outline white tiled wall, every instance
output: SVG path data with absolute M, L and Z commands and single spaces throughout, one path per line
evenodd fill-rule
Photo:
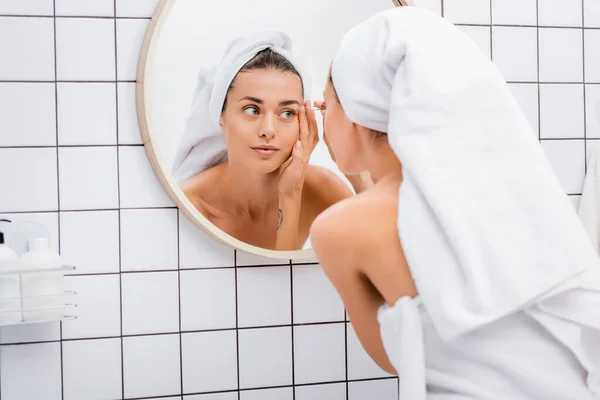
M 0 329 L 0 400 L 94 400 L 159 398 L 173 400 L 396 400 L 398 380 L 383 373 L 364 352 L 351 326 L 346 324 L 342 302 L 317 265 L 292 265 L 284 260 L 268 260 L 228 249 L 205 236 L 177 211 L 158 183 L 143 151 L 135 111 L 135 73 L 140 44 L 157 0 L 0 0 L 0 218 L 40 222 L 50 230 L 54 248 L 61 251 L 66 263 L 77 265 L 76 273 L 68 277 L 69 289 L 77 291 L 77 320 L 54 324 Z M 585 158 L 600 138 L 600 0 L 416 0 L 417 5 L 429 8 L 455 22 L 499 65 L 566 191 L 577 204 L 585 171 Z

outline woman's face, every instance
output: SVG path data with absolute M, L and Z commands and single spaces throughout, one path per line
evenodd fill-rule
M 300 77 L 290 72 L 284 72 L 272 69 L 261 69 L 238 73 L 233 86 L 227 97 L 227 105 L 220 118 L 220 125 L 225 134 L 229 162 L 240 164 L 252 171 L 267 173 L 275 172 L 290 156 L 299 134 L 299 109 L 303 103 L 303 89 Z
M 341 172 L 347 174 L 354 174 L 362 171 L 363 169 L 359 164 L 359 144 L 356 139 L 357 137 L 355 130 L 356 126 L 349 120 L 342 107 L 336 94 L 333 86 L 329 80 L 328 81 L 324 93 L 324 100 L 326 104 L 326 110 L 324 120 L 324 133 L 335 156 L 336 163 Z

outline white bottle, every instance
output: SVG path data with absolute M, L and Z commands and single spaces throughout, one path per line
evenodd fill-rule
M 0 325 L 8 325 L 18 323 L 22 321 L 20 291 L 20 284 L 19 275 L 14 273 L 12 274 L 6 272 L 10 271 L 16 271 L 18 267 L 18 257 L 14 251 L 5 244 L 4 233 L 0 231 Z M 4 222 L 12 222 L 8 220 L 0 220 Z
M 57 320 L 64 318 L 64 273 L 60 271 L 25 273 L 21 275 L 21 288 L 23 312 L 23 321 L 34 321 Z M 45 238 L 35 238 L 28 241 L 29 251 L 22 256 L 19 262 L 21 269 L 51 269 L 55 270 L 62 267 L 61 257 L 49 248 L 49 240 Z

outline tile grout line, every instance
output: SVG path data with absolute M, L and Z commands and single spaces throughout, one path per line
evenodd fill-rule
M 292 372 L 292 400 L 296 400 L 296 389 L 295 366 L 295 355 L 294 326 L 294 315 L 293 310 L 294 306 L 293 295 L 293 266 L 291 258 L 289 261 L 290 273 L 290 311 L 291 325 L 290 329 L 291 333 L 291 356 L 292 366 L 291 364 Z
M 489 0 L 490 8 L 490 15 L 489 13 L 490 19 L 490 24 L 489 28 L 490 36 L 490 58 L 493 62 L 493 16 L 493 0 Z
M 54 85 L 55 115 L 55 137 L 56 141 L 55 146 L 56 151 L 57 195 L 57 242 L 58 253 L 61 254 L 61 215 L 60 192 L 60 183 L 59 138 L 58 84 L 57 57 L 57 31 L 56 8 L 56 0 L 52 0 L 53 14 L 52 18 L 53 24 L 53 46 L 54 68 Z M 61 393 L 61 400 L 65 399 L 64 381 L 64 359 L 63 336 L 63 322 L 59 321 L 59 339 L 60 359 Z
M 125 399 L 125 385 L 124 362 L 124 348 L 123 325 L 123 286 L 122 263 L 122 248 L 121 225 L 121 203 L 120 172 L 119 133 L 119 101 L 118 94 L 119 90 L 118 83 L 118 62 L 117 39 L 117 17 L 116 19 L 117 0 L 113 0 L 113 13 L 114 55 L 115 97 L 115 116 L 116 130 L 117 174 L 118 211 L 118 237 L 119 249 L 118 253 L 119 259 L 119 298 L 120 296 L 119 306 L 121 361 L 121 398 Z
M 347 313 L 345 309 L 344 308 L 344 313 L 343 317 L 344 323 L 344 333 L 345 355 L 345 378 L 346 396 L 346 400 L 349 400 L 349 385 L 348 362 L 348 330 Z
M 172 335 L 178 334 L 180 332 L 157 332 L 155 333 L 145 333 L 92 337 L 81 337 L 65 338 L 61 340 L 64 342 L 70 342 L 96 340 L 127 338 L 135 338 L 161 336 Z M 342 324 L 348 321 L 340 320 L 338 321 L 312 322 L 306 323 L 298 323 L 293 325 L 289 324 L 277 325 L 266 325 L 241 327 L 236 330 L 242 331 L 264 329 L 262 330 L 296 327 L 310 327 Z M 56 339 L 54 340 L 20 342 L 14 342 L 0 343 L 0 347 L 7 346 L 16 346 L 38 344 L 57 343 L 62 339 Z M 235 331 L 236 328 L 220 328 L 218 329 L 212 329 L 181 331 L 182 334 L 194 334 L 218 332 L 226 332 Z
M 198 392 L 185 394 L 186 397 L 191 396 L 199 396 L 243 392 L 252 392 L 266 390 L 292 388 L 292 385 L 276 385 L 274 386 L 262 386 L 243 389 L 239 391 L 233 390 L 222 390 L 203 392 Z M 392 380 L 397 378 L 393 376 L 387 376 L 383 377 L 376 377 L 355 379 L 350 382 L 376 382 Z M 344 381 L 322 381 L 316 382 L 306 383 L 295 385 L 301 387 L 305 387 L 340 384 L 344 383 Z M 124 399 L 127 400 L 140 400 L 169 399 L 173 397 L 182 397 L 177 395 L 170 394 L 168 395 L 162 395 L 146 397 L 135 397 Z
M 57 15 L 54 11 L 54 15 L 34 14 L 0 14 L 0 18 L 34 18 L 32 19 L 48 18 L 83 19 L 112 19 L 135 20 L 150 20 L 152 17 L 145 17 L 123 16 L 109 16 L 87 15 Z
M 235 291 L 235 321 L 236 343 L 236 358 L 237 380 L 237 394 L 238 400 L 241 400 L 240 383 L 240 356 L 239 333 L 239 323 L 238 286 L 238 278 L 237 255 L 237 251 L 238 250 L 234 249 L 234 269 Z
M 581 33 L 582 35 L 582 67 L 583 95 L 583 114 L 584 152 L 584 178 L 587 174 L 587 112 L 587 103 L 586 105 L 587 97 L 586 74 L 585 60 L 586 62 L 585 51 L 585 0 L 581 0 L 582 6 L 582 29 Z
M 540 40 L 539 17 L 539 0 L 536 0 L 536 57 L 537 89 L 537 105 L 538 133 L 538 140 L 541 144 L 541 131 L 542 127 L 541 120 L 541 97 L 540 74 Z
M 183 396 L 184 390 L 183 363 L 183 346 L 182 321 L 181 280 L 181 275 L 180 236 L 180 214 L 181 213 L 177 212 L 177 256 L 178 278 L 178 290 L 179 316 L 178 314 L 179 321 L 179 325 L 178 327 L 179 331 L 180 369 L 180 390 L 181 396 Z

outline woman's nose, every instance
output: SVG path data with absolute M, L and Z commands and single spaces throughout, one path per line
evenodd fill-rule
M 273 117 L 269 116 L 265 116 L 263 120 L 263 124 L 261 126 L 260 134 L 259 134 L 261 138 L 266 138 L 270 139 L 270 138 L 274 137 L 275 133 Z

